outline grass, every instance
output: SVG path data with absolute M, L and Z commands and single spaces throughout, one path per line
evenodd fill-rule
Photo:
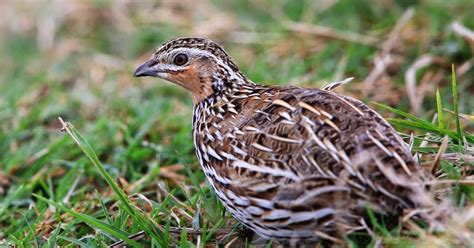
M 442 181 L 457 180 L 448 196 L 457 207 L 447 231 L 435 235 L 420 227 L 388 229 L 383 223 L 375 223 L 375 235 L 351 238 L 348 243 L 353 247 L 381 244 L 394 247 L 417 246 L 467 246 L 474 238 L 472 206 L 474 190 L 467 182 L 471 179 L 474 162 L 474 122 L 472 42 L 452 30 L 451 25 L 455 20 L 472 30 L 474 26 L 470 11 L 474 6 L 470 1 L 361 1 L 320 1 L 240 1 L 203 1 L 198 7 L 183 1 L 176 3 L 82 1 L 49 3 L 47 8 L 40 2 L 3 1 L 0 7 L 16 15 L 2 15 L 0 23 L 0 93 L 0 246 L 35 247 L 74 246 L 103 247 L 122 240 L 132 245 L 160 247 L 170 245 L 186 247 L 249 243 L 239 224 L 228 215 L 206 182 L 194 155 L 191 132 L 191 100 L 183 89 L 156 79 L 136 79 L 132 77 L 133 69 L 159 44 L 174 37 L 194 35 L 207 36 L 221 42 L 248 77 L 257 82 L 315 87 L 348 77 L 355 77 L 354 81 L 337 90 L 374 104 L 370 104 L 395 126 L 411 144 L 422 165 L 429 170 L 437 163 L 436 176 Z M 384 42 L 410 6 L 416 12 L 403 26 L 390 53 L 392 62 L 371 85 L 364 79 L 375 70 L 374 57 L 383 55 Z M 435 57 L 434 62 L 417 70 L 415 88 L 409 88 L 404 76 L 416 60 L 426 54 Z M 288 21 L 333 28 L 328 35 L 316 35 L 295 30 L 287 25 Z M 379 42 L 368 44 L 345 38 L 348 31 Z M 422 100 L 420 110 L 416 112 L 407 94 L 414 90 Z M 68 122 L 64 133 L 58 115 Z M 137 233 L 138 239 L 128 238 Z

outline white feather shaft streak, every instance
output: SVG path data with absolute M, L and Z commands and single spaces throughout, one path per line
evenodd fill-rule
M 368 136 L 372 141 L 373 142 L 389 156 L 392 157 L 393 155 L 381 142 L 371 135 L 369 131 L 367 129 L 366 133 Z
M 267 134 L 265 135 L 268 136 L 270 138 L 280 141 L 290 143 L 300 143 L 303 141 L 299 140 L 288 138 L 283 137 L 275 135 Z
M 253 146 L 253 147 L 262 151 L 269 152 L 273 152 L 273 150 L 272 149 L 257 143 L 252 143 L 251 146 Z
M 308 202 L 314 200 L 317 196 L 328 193 L 343 192 L 348 192 L 350 188 L 346 187 L 337 185 L 331 185 L 329 186 L 319 187 L 308 192 L 302 197 L 294 201 L 292 204 L 297 205 L 301 205 L 308 204 Z
M 292 111 L 296 110 L 295 109 L 295 108 L 286 102 L 280 99 L 276 99 L 278 100 L 274 100 L 272 103 L 276 105 L 278 105 L 286 108 Z
M 243 168 L 248 169 L 248 170 L 257 172 L 270 174 L 274 176 L 282 176 L 297 181 L 301 178 L 289 170 L 283 170 L 275 168 L 272 168 L 265 166 L 251 164 L 241 160 L 237 160 L 232 163 L 232 166 L 239 168 Z
M 312 112 L 317 115 L 321 115 L 321 113 L 314 107 L 313 107 L 306 103 L 302 102 L 298 102 L 298 105 L 303 108 Z
M 313 140 L 315 141 L 318 146 L 325 150 L 329 149 L 324 144 L 316 135 L 311 128 L 307 122 L 306 122 L 302 124 L 303 126 L 310 135 Z

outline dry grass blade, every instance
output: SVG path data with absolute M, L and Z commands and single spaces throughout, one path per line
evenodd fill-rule
M 470 115 L 459 113 L 458 112 L 458 116 L 463 119 L 467 120 L 474 121 L 474 115 Z M 452 114 L 455 115 L 455 112 L 449 109 L 443 108 L 443 110 Z
M 452 217 L 447 224 L 444 232 L 438 235 L 430 235 L 423 239 L 419 240 L 415 247 L 423 247 L 427 248 L 436 247 L 471 247 L 474 242 L 474 234 L 472 231 L 472 224 L 474 220 L 474 207 L 469 207 L 461 212 L 452 214 Z
M 388 66 L 394 61 L 391 55 L 391 51 L 395 46 L 400 37 L 401 30 L 408 22 L 414 15 L 415 12 L 413 8 L 408 8 L 404 13 L 399 19 L 394 27 L 391 31 L 389 35 L 387 40 L 382 44 L 381 49 L 382 49 L 374 58 L 374 68 L 364 80 L 364 89 L 372 89 L 374 83 L 385 71 Z M 366 91 L 365 96 L 370 92 Z
M 465 180 L 461 179 L 459 180 L 439 179 L 440 180 L 432 181 L 425 182 L 426 185 L 431 185 L 448 184 L 454 184 L 467 185 L 474 186 L 474 180 L 470 180 L 466 179 Z
M 181 201 L 172 194 L 165 189 L 162 184 L 157 184 L 158 188 L 166 195 L 170 197 L 174 201 L 182 207 L 186 209 L 188 211 L 193 215 L 195 214 L 195 210 Z
M 328 27 L 298 22 L 288 21 L 283 22 L 283 26 L 292 31 L 295 32 L 310 34 L 324 37 L 328 38 L 341 40 L 356 43 L 377 47 L 379 42 L 378 38 L 372 36 L 364 35 L 353 32 L 343 31 Z
M 344 244 L 344 241 L 331 236 L 328 234 L 318 231 L 314 231 L 315 235 L 323 239 L 325 239 L 335 243 L 336 244 Z
M 398 39 L 401 31 L 404 26 L 411 20 L 415 13 L 415 10 L 412 8 L 408 8 L 398 20 L 396 24 L 392 30 L 391 31 L 388 38 L 384 43 L 382 47 L 383 47 L 382 53 L 386 54 L 390 52 L 394 47 L 397 42 Z
M 448 146 L 449 138 L 448 136 L 444 136 L 444 137 L 440 146 L 438 152 L 435 157 L 434 161 L 432 163 L 430 171 L 433 174 L 435 174 L 438 169 L 439 165 L 441 161 L 442 156 L 445 152 Z
M 426 230 L 422 228 L 413 221 L 411 219 L 407 219 L 404 223 L 407 228 L 411 230 L 411 232 L 415 233 L 421 237 L 422 238 L 426 237 L 427 235 L 427 234 Z
M 416 72 L 420 69 L 427 66 L 431 65 L 434 61 L 433 56 L 429 55 L 424 55 L 417 59 L 408 69 L 405 74 L 406 88 L 411 107 L 411 111 L 416 114 L 420 112 L 423 99 L 424 91 L 418 89 L 416 81 Z
M 471 30 L 460 23 L 456 21 L 451 24 L 451 29 L 459 35 L 467 39 L 471 42 L 474 42 L 474 31 Z

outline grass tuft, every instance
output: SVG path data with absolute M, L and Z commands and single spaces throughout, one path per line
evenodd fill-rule
M 146 216 L 139 211 L 138 208 L 134 207 L 123 190 L 118 185 L 113 179 L 99 160 L 96 154 L 90 144 L 83 137 L 71 123 L 63 121 L 61 117 L 58 118 L 63 126 L 62 130 L 66 131 L 98 170 L 102 176 L 117 196 L 121 204 L 120 207 L 152 238 L 156 240 L 159 244 L 164 246 L 168 244 L 163 241 L 162 230 L 158 231 L 159 226 L 157 226 Z M 89 223 L 103 230 L 110 231 L 114 231 L 109 234 L 117 235 L 119 233 L 109 225 L 104 222 L 99 222 L 92 219 L 87 219 L 87 216 L 81 215 L 72 211 L 66 211 L 66 208 L 60 208 L 76 218 L 80 216 L 80 219 Z M 124 239 L 123 233 L 120 233 L 120 238 L 127 243 L 134 245 L 139 245 L 135 242 L 131 242 L 128 238 Z M 57 204 L 54 206 L 61 206 Z M 51 201 L 47 202 L 51 204 Z

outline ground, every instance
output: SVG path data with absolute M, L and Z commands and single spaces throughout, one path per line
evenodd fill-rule
M 472 54 L 474 49 L 472 1 L 412 1 L 398 0 L 376 1 L 274 1 L 266 0 L 244 1 L 165 1 L 158 3 L 150 1 L 7 1 L 0 2 L 0 162 L 0 246 L 106 246 L 118 241 L 141 242 L 153 246 L 179 245 L 183 247 L 243 244 L 251 239 L 223 208 L 205 182 L 193 150 L 191 131 L 192 102 L 183 89 L 159 79 L 137 79 L 132 77 L 134 69 L 160 44 L 170 39 L 183 36 L 202 36 L 212 38 L 222 44 L 247 76 L 257 83 L 317 87 L 350 77 L 355 79 L 336 91 L 363 100 L 391 121 L 402 134 L 424 167 L 433 170 L 439 181 L 454 188 L 444 195 L 457 208 L 445 232 L 432 234 L 427 228 L 411 224 L 389 229 L 382 223 L 374 223 L 374 233 L 361 238 L 348 238 L 349 245 L 355 247 L 380 244 L 393 247 L 442 245 L 467 246 L 474 240 L 474 193 L 471 167 L 474 163 L 474 74 Z M 133 240 L 126 237 L 141 231 L 146 233 Z M 58 117 L 70 123 L 64 129 Z

